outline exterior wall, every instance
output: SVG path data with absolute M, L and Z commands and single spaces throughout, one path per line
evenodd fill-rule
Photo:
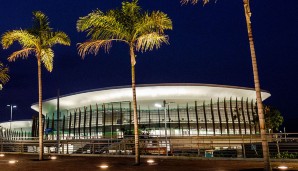
M 20 120 L 22 121 L 4 122 L 0 123 L 0 138 L 2 138 L 12 140 L 22 139 L 26 137 L 31 137 L 32 125 L 32 121 L 30 120 Z
M 195 101 L 189 102 L 185 104 L 178 104 L 172 103 L 166 106 L 166 111 L 164 107 L 151 109 L 139 107 L 138 112 L 140 134 L 154 136 L 165 136 L 165 118 L 166 120 L 166 128 L 168 136 L 202 136 L 235 135 L 246 135 L 259 134 L 259 129 L 256 123 L 254 122 L 256 115 L 254 102 L 243 98 L 241 99 L 212 99 L 199 104 Z M 82 107 L 75 109 L 71 109 L 67 111 L 62 111 L 59 123 L 59 127 L 61 139 L 65 139 L 68 137 L 79 139 L 84 138 L 99 138 L 122 137 L 126 135 L 132 135 L 133 131 L 133 114 L 130 102 L 116 102 Z M 46 115 L 44 128 L 54 132 L 50 132 L 45 136 L 56 135 L 57 125 L 56 113 Z
M 8 122 L 4 122 L 0 123 L 0 128 L 3 129 L 10 129 L 11 127 L 11 130 L 16 131 L 31 131 L 32 127 L 32 120 L 15 120 L 17 121 Z

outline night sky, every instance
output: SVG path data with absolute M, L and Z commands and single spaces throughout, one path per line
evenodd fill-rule
M 165 33 L 169 35 L 170 45 L 164 45 L 158 50 L 137 54 L 136 77 L 137 84 L 164 83 L 200 83 L 217 84 L 250 87 L 254 87 L 251 62 L 243 4 L 242 0 L 219 0 L 215 3 L 210 3 L 204 6 L 202 4 L 181 6 L 178 0 L 138 0 L 144 10 L 160 10 L 168 14 L 173 22 L 173 30 Z M 43 68 L 43 99 L 55 97 L 59 87 L 62 95 L 90 89 L 116 86 L 131 85 L 129 49 L 127 45 L 119 43 L 114 43 L 109 55 L 101 51 L 97 56 L 89 55 L 83 60 L 77 54 L 76 47 L 77 43 L 87 40 L 85 33 L 77 33 L 76 28 L 76 22 L 79 17 L 86 15 L 97 8 L 103 11 L 121 6 L 121 0 L 11 0 L 1 2 L 0 9 L 0 34 L 13 29 L 25 29 L 32 26 L 32 11 L 40 10 L 48 16 L 53 29 L 63 31 L 68 34 L 72 42 L 70 47 L 58 45 L 53 48 L 55 52 L 54 69 L 51 74 Z M 286 129 L 291 132 L 298 131 L 294 126 L 298 120 L 297 110 L 298 96 L 298 68 L 298 0 L 251 0 L 252 25 L 261 84 L 261 88 L 270 92 L 272 96 L 263 103 L 278 107 L 284 117 Z M 0 50 L 0 60 L 10 67 L 11 79 L 0 93 L 0 121 L 6 121 L 10 119 L 10 110 L 7 104 L 14 104 L 19 107 L 14 111 L 13 120 L 22 119 L 30 119 L 35 112 L 29 107 L 38 101 L 37 70 L 37 63 L 35 57 L 30 57 L 26 60 L 20 59 L 10 64 L 6 59 L 12 52 L 21 48 L 16 44 L 7 50 Z

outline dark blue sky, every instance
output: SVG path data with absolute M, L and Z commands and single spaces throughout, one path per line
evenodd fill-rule
M 146 53 L 137 53 L 136 78 L 138 84 L 159 83 L 203 83 L 253 87 L 253 78 L 244 12 L 242 0 L 217 0 L 217 3 L 211 3 L 204 6 L 200 4 L 181 6 L 178 0 L 139 0 L 143 10 L 160 10 L 168 14 L 173 22 L 174 30 L 166 32 L 170 38 L 170 45 L 163 45 L 161 49 Z M 43 69 L 43 99 L 55 97 L 59 87 L 62 95 L 84 90 L 113 86 L 130 85 L 130 63 L 128 47 L 122 44 L 114 44 L 109 54 L 105 54 L 103 51 L 96 56 L 88 55 L 84 61 L 77 55 L 76 44 L 86 40 L 85 33 L 77 33 L 75 26 L 78 18 L 86 15 L 96 8 L 105 11 L 109 9 L 121 6 L 121 0 L 29 0 L 23 1 L 17 0 L 1 1 L 0 12 L 0 35 L 9 30 L 31 27 L 32 21 L 32 11 L 41 10 L 49 17 L 53 29 L 64 31 L 70 36 L 72 43 L 70 47 L 55 45 L 54 71 L 50 73 Z M 283 1 L 279 0 L 251 0 L 252 23 L 261 84 L 261 88 L 270 91 L 272 95 L 265 103 L 279 108 L 286 120 L 285 124 L 293 132 L 298 130 L 290 127 L 298 118 L 297 111 L 298 59 L 298 0 Z M 14 119 L 20 119 L 30 118 L 35 112 L 30 108 L 31 104 L 38 101 L 37 86 L 37 65 L 34 57 L 30 57 L 26 60 L 18 60 L 13 63 L 8 63 L 6 59 L 13 51 L 20 49 L 20 45 L 15 45 L 7 50 L 0 50 L 0 60 L 10 67 L 11 80 L 0 93 L 0 121 L 9 120 L 10 112 L 6 104 L 12 103 L 18 105 L 18 109 L 14 111 Z

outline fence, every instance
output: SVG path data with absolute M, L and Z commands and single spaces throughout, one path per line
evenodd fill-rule
M 214 157 L 262 158 L 262 149 L 260 137 L 259 135 L 245 135 L 239 136 L 234 136 L 202 136 L 180 137 L 162 137 L 140 136 L 140 151 L 142 155 L 158 155 L 181 156 Z M 90 137 L 80 137 L 80 139 L 72 137 L 67 137 L 66 139 L 58 141 L 56 140 L 44 140 L 44 153 L 75 154 L 93 154 L 124 155 L 130 155 L 134 154 L 134 138 L 127 136 L 123 138 L 111 138 L 107 139 L 103 138 L 95 139 L 90 139 Z M 298 158 L 298 133 L 291 133 L 281 134 L 268 134 L 269 149 L 271 158 Z M 39 152 L 38 137 L 25 137 L 3 138 L 2 136 L 0 144 L 2 152 L 35 153 Z

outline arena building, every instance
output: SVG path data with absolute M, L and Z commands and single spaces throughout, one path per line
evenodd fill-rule
M 137 94 L 137 98 L 139 130 L 140 134 L 155 136 L 162 136 L 166 135 L 170 137 L 181 136 L 204 136 L 227 135 L 246 135 L 259 134 L 259 128 L 257 123 L 256 102 L 256 97 L 254 89 L 241 87 L 219 85 L 201 84 L 150 84 L 146 85 L 138 85 L 136 89 Z M 70 136 L 74 139 L 99 138 L 106 137 L 122 137 L 133 133 L 132 91 L 130 86 L 116 87 L 92 90 L 61 96 L 59 100 L 60 115 L 57 119 L 57 98 L 48 99 L 43 101 L 43 114 L 45 114 L 45 127 L 46 133 L 55 132 L 59 128 L 59 133 L 63 139 Z M 270 97 L 270 93 L 262 90 L 262 99 L 264 100 Z M 38 126 L 38 117 L 33 122 L 33 130 L 37 130 Z M 33 104 L 31 108 L 38 111 L 38 104 Z M 57 123 L 60 125 L 57 129 Z

